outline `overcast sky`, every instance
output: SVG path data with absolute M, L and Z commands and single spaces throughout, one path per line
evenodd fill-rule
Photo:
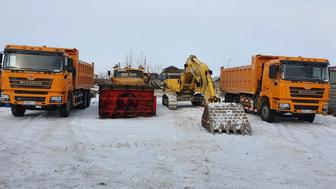
M 97 73 L 104 72 L 118 62 L 124 62 L 126 54 L 132 49 L 136 56 L 142 52 L 146 55 L 150 63 L 164 66 L 175 65 L 182 68 L 189 55 L 194 54 L 204 62 L 208 63 L 211 69 L 218 75 L 220 66 L 236 66 L 249 64 L 252 54 L 266 54 L 300 56 L 328 58 L 333 66 L 336 61 L 336 1 L 332 0 L 253 0 L 234 0 L 230 1 L 220 0 L 90 0 L 59 0 L 55 1 L 39 0 L 0 0 L 1 4 L 2 26 L 0 30 L 0 45 L 10 44 L 43 45 L 62 47 L 74 47 L 79 49 L 81 59 L 95 62 Z

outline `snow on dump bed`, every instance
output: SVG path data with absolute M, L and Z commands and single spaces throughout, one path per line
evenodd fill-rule
M 253 129 L 253 136 L 231 135 L 213 135 L 207 132 L 201 125 L 202 107 L 191 107 L 187 104 L 180 104 L 178 110 L 172 112 L 158 103 L 157 117 L 128 119 L 98 119 L 98 103 L 94 101 L 89 109 L 73 111 L 69 118 L 59 118 L 56 114 L 37 111 L 28 111 L 26 116 L 21 118 L 12 117 L 9 108 L 0 108 L 0 188 L 158 188 L 333 188 L 336 184 L 336 118 L 329 116 L 317 116 L 315 123 L 301 122 L 293 118 L 281 118 L 276 123 L 271 124 L 261 121 L 259 117 L 253 114 L 247 114 Z

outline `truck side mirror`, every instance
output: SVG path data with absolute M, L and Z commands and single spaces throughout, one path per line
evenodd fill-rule
M 1 68 L 3 61 L 2 62 L 3 58 L 3 52 L 0 52 L 0 68 Z
M 276 77 L 277 69 L 276 65 L 271 65 L 269 68 L 269 78 L 271 79 L 275 79 Z
M 73 73 L 74 72 L 73 59 L 69 58 L 67 60 L 67 70 L 69 73 Z

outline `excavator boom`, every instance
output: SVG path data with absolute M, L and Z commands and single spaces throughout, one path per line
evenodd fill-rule
M 195 56 L 191 55 L 187 60 L 184 66 L 184 71 L 179 78 L 173 79 L 165 79 L 164 94 L 162 97 L 162 103 L 170 109 L 173 110 L 177 109 L 177 101 L 190 101 L 194 105 L 200 105 L 204 106 L 204 110 L 202 118 L 202 126 L 212 133 L 243 134 L 251 134 L 251 128 L 246 115 L 241 105 L 233 103 L 221 103 L 221 99 L 216 96 L 215 89 L 211 76 L 213 72 L 209 69 L 208 65 L 202 62 Z

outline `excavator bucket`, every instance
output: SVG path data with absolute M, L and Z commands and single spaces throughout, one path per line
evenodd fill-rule
M 205 106 L 202 118 L 202 126 L 206 129 L 213 134 L 218 133 L 234 134 L 251 135 L 252 133 L 251 127 L 246 114 L 243 108 L 240 104 L 232 103 L 210 103 Z
M 99 114 L 100 118 L 127 118 L 143 116 L 143 117 L 156 116 L 156 98 L 154 95 L 154 88 L 139 87 L 137 88 L 133 86 L 129 87 L 100 86 L 99 93 L 100 94 L 99 99 Z

